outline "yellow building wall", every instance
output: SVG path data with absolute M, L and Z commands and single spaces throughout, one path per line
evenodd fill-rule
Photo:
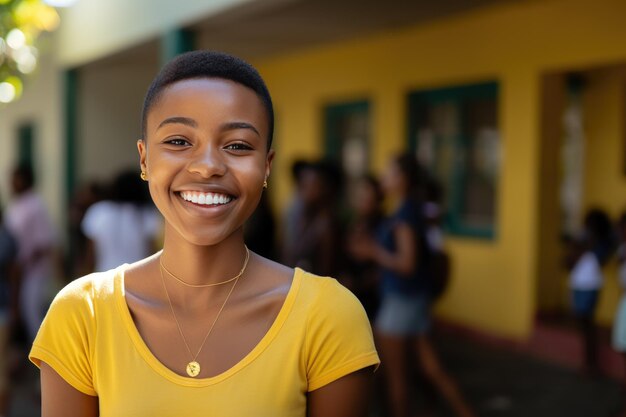
M 536 299 L 535 291 L 538 262 L 540 127 L 541 77 L 547 70 L 581 68 L 600 63 L 626 60 L 626 26 L 623 19 L 626 14 L 626 2 L 615 0 L 596 1 L 570 0 L 520 2 L 516 4 L 500 5 L 420 26 L 392 31 L 255 62 L 266 79 L 276 104 L 277 122 L 275 173 L 282 173 L 271 179 L 273 196 L 277 207 L 283 207 L 292 191 L 288 168 L 294 157 L 319 155 L 323 152 L 322 109 L 325 103 L 365 98 L 370 100 L 372 112 L 372 169 L 379 172 L 392 154 L 406 147 L 406 93 L 416 89 L 497 80 L 500 84 L 500 130 L 503 148 L 503 165 L 498 187 L 496 238 L 490 241 L 465 238 L 449 238 L 449 247 L 454 259 L 454 275 L 450 289 L 438 306 L 438 314 L 450 320 L 503 336 L 521 339 L 527 338 L 532 328 Z
M 626 209 L 626 141 L 625 126 L 626 110 L 624 104 L 626 97 L 626 63 L 622 66 L 613 66 L 588 72 L 585 76 L 585 92 L 583 98 L 584 114 L 583 118 L 586 146 L 585 183 L 585 208 L 599 207 L 606 210 L 613 219 L 617 219 Z M 601 323 L 608 324 L 612 322 L 617 306 L 620 291 L 616 275 L 616 262 L 612 261 L 605 269 L 605 284 L 601 294 L 597 318 Z

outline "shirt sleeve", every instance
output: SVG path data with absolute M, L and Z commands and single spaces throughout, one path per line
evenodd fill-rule
M 370 366 L 377 366 L 380 362 L 374 343 L 371 327 L 363 307 L 353 294 L 334 279 L 318 278 L 325 281 L 321 286 L 321 290 L 316 302 L 307 319 L 306 340 L 306 362 L 308 385 L 308 391 L 313 391 L 351 373 Z
M 91 281 L 86 277 L 72 282 L 67 286 L 55 297 L 41 326 L 29 354 L 29 359 L 38 367 L 44 362 L 51 367 L 69 384 L 82 393 L 93 396 L 97 395 L 93 385 L 92 349 L 95 331 L 95 316 L 94 312 Z

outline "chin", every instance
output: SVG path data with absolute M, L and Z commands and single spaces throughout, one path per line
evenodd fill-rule
M 238 228 L 234 230 L 218 230 L 212 231 L 205 233 L 200 233 L 196 230 L 191 233 L 187 233 L 183 235 L 185 241 L 186 241 L 193 245 L 200 246 L 214 246 L 219 244 L 227 240 L 232 236 L 238 231 L 242 228 Z

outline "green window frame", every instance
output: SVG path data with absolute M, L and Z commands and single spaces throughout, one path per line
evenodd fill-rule
M 489 239 L 495 238 L 496 233 L 495 226 L 497 219 L 496 203 L 497 191 L 497 179 L 499 175 L 499 152 L 500 142 L 498 136 L 498 85 L 495 81 L 483 83 L 415 91 L 408 94 L 408 146 L 414 153 L 420 154 L 420 141 L 425 141 L 424 132 L 428 132 L 430 143 L 430 161 L 424 165 L 443 187 L 443 196 L 445 209 L 444 226 L 447 232 L 452 235 Z M 473 196 L 471 182 L 483 184 L 483 189 L 488 189 L 487 198 L 483 198 L 478 204 L 483 212 L 480 221 L 472 221 L 468 202 Z M 492 139 L 483 142 L 492 144 L 484 149 L 479 148 L 481 142 L 476 139 L 479 134 L 475 118 L 489 121 Z M 437 109 L 446 111 L 450 114 L 454 114 L 454 122 L 448 124 L 443 129 L 434 126 L 441 122 L 434 121 Z M 490 170 L 476 169 L 474 160 L 476 153 L 481 151 L 489 156 Z M 475 116 L 477 106 L 482 114 Z
M 356 100 L 348 102 L 327 104 L 323 109 L 324 125 L 324 159 L 334 162 L 343 174 L 341 179 L 343 188 L 342 197 L 345 203 L 353 198 L 356 191 L 356 183 L 369 172 L 370 164 L 371 122 L 369 100 Z
M 35 138 L 36 129 L 34 122 L 26 122 L 18 126 L 17 131 L 17 144 L 16 148 L 17 152 L 17 161 L 21 164 L 29 165 L 34 168 Z
M 324 111 L 324 118 L 325 128 L 324 143 L 325 157 L 335 160 L 341 160 L 343 142 L 345 138 L 342 137 L 342 130 L 341 126 L 344 120 L 352 116 L 363 115 L 369 120 L 370 112 L 370 103 L 366 100 L 359 100 L 350 102 L 331 104 L 325 106 Z M 366 137 L 366 142 L 369 147 L 370 138 Z

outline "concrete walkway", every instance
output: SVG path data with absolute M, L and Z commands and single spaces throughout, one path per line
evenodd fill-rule
M 441 334 L 435 339 L 442 359 L 450 373 L 456 377 L 466 396 L 481 417 L 615 417 L 622 406 L 624 393 L 618 380 L 606 377 L 588 378 L 573 370 L 522 354 L 503 349 L 490 348 L 450 336 Z M 446 416 L 453 415 L 448 412 L 439 413 Z

